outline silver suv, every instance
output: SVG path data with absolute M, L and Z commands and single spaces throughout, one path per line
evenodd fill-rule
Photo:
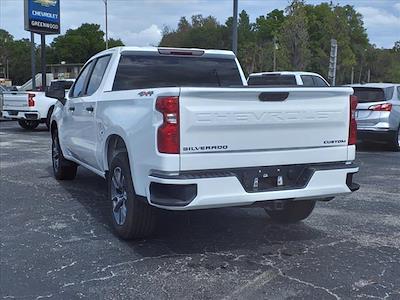
M 365 141 L 382 141 L 388 143 L 394 151 L 400 151 L 400 139 L 399 135 L 400 121 L 400 84 L 386 83 L 370 83 L 366 84 L 350 85 L 354 88 L 354 93 L 358 98 L 358 104 L 356 113 L 356 117 L 358 130 L 358 139 Z

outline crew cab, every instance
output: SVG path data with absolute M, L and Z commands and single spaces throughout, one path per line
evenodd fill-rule
M 3 93 L 3 102 L 2 113 L 3 117 L 16 120 L 22 128 L 30 130 L 34 129 L 41 123 L 45 123 L 49 128 L 50 119 L 56 100 L 45 96 L 45 92 L 37 91 L 9 91 Z M 63 80 L 53 80 L 50 84 L 49 90 L 60 85 L 67 90 L 71 87 L 74 81 L 73 79 L 67 79 Z
M 352 180 L 359 168 L 353 164 L 357 129 L 354 117 L 357 101 L 350 87 L 317 88 L 273 87 L 248 87 L 239 62 L 231 51 L 142 47 L 117 47 L 98 53 L 86 63 L 66 98 L 63 89 L 50 90 L 46 95 L 58 99 L 51 120 L 53 174 L 59 180 L 74 179 L 79 165 L 107 179 L 111 221 L 117 234 L 124 239 L 137 238 L 149 235 L 154 227 L 157 209 L 188 210 L 235 206 L 262 206 L 272 220 L 280 222 L 296 222 L 306 218 L 312 212 L 316 201 L 327 201 L 338 195 L 347 195 L 360 187 Z
M 269 86 L 291 86 L 324 87 L 328 87 L 329 85 L 327 81 L 320 75 L 316 73 L 311 72 L 295 71 L 281 71 L 277 72 L 267 72 L 253 73 L 249 75 L 248 80 L 248 85 Z

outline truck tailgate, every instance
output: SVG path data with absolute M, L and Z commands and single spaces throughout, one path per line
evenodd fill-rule
M 308 162 L 324 162 L 346 160 L 349 128 L 349 97 L 354 91 L 350 88 L 181 88 L 179 101 L 180 107 L 181 170 L 206 169 L 214 169 L 220 166 L 231 167 L 241 167 L 307 163 Z
M 28 107 L 28 93 L 26 92 L 7 92 L 9 93 L 4 93 L 4 109 L 19 109 Z

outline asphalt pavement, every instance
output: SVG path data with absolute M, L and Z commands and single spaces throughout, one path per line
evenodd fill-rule
M 290 225 L 273 224 L 261 208 L 229 208 L 188 212 L 166 212 L 161 214 L 157 231 L 153 237 L 145 240 L 127 242 L 119 239 L 113 234 L 109 220 L 109 204 L 106 198 L 106 185 L 103 179 L 80 167 L 75 181 L 59 182 L 53 178 L 51 165 L 50 136 L 43 125 L 31 132 L 23 130 L 14 122 L 0 122 L 0 297 L 4 299 L 268 299 L 400 299 L 400 153 L 391 152 L 380 145 L 361 147 L 356 156 L 361 171 L 354 178 L 362 187 L 357 193 L 325 203 L 318 203 L 311 217 L 301 223 Z

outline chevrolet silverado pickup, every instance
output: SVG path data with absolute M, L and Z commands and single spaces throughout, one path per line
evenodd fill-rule
M 57 101 L 55 99 L 46 97 L 45 92 L 37 91 L 9 91 L 3 93 L 3 102 L 2 113 L 3 117 L 10 119 L 17 120 L 19 125 L 23 128 L 29 130 L 33 130 L 41 123 L 45 123 L 49 128 L 51 115 L 54 109 L 54 105 Z M 64 80 L 53 80 L 50 84 L 49 88 L 51 89 L 57 86 L 62 85 L 63 88 L 67 90 L 72 86 L 74 80 L 70 79 Z
M 261 206 L 274 222 L 297 222 L 309 216 L 317 201 L 327 201 L 338 195 L 346 195 L 359 188 L 352 178 L 359 168 L 354 165 L 357 127 L 355 120 L 356 99 L 350 87 L 249 87 L 239 63 L 233 52 L 218 50 L 124 47 L 118 47 L 98 53 L 86 63 L 66 98 L 63 89 L 50 90 L 46 96 L 58 99 L 51 119 L 52 159 L 55 178 L 59 180 L 74 179 L 79 165 L 105 178 L 107 182 L 111 221 L 117 234 L 124 239 L 144 237 L 152 233 L 158 209 L 177 210 L 188 210 L 236 206 Z

